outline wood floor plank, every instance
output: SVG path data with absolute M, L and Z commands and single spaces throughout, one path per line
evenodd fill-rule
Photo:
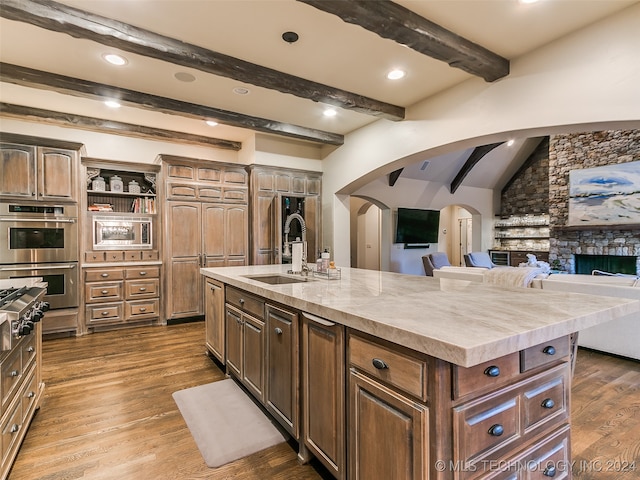
M 299 465 L 295 449 L 286 442 L 217 469 L 207 467 L 171 395 L 174 391 L 223 379 L 225 375 L 206 354 L 204 346 L 204 324 L 200 322 L 163 327 L 145 327 L 92 334 L 76 338 L 62 338 L 43 342 L 43 376 L 46 386 L 44 401 L 30 428 L 10 475 L 9 480 L 59 480 L 63 479 L 122 480 L 169 479 L 315 480 L 332 478 L 319 464 Z M 573 478 L 577 480 L 632 480 L 640 477 L 640 363 L 582 350 L 578 354 L 572 393 L 572 428 Z

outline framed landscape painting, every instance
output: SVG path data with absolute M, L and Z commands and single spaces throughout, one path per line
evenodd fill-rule
M 568 225 L 572 226 L 583 225 L 591 225 L 598 226 L 640 224 L 640 161 L 569 171 L 569 190 Z

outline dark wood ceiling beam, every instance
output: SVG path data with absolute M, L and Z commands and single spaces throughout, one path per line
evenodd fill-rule
M 383 37 L 409 47 L 423 54 L 445 62 L 451 66 L 480 77 L 489 82 L 508 76 L 510 66 L 508 60 L 432 22 L 402 6 L 387 0 L 297 0 L 321 10 L 338 16 L 345 22 L 358 25 Z
M 151 111 L 176 115 L 199 120 L 213 119 L 222 124 L 304 140 L 333 145 L 342 145 L 344 141 L 344 135 L 316 130 L 266 119 L 259 118 L 167 98 L 74 78 L 28 68 L 11 64 L 0 63 L 0 80 L 26 87 L 42 89 L 93 100 L 115 99 L 119 100 L 121 104 Z
M 452 182 L 450 188 L 450 193 L 453 194 L 459 187 L 462 183 L 464 179 L 471 171 L 476 164 L 488 153 L 505 142 L 496 143 L 480 146 L 475 148 Z
M 403 168 L 390 172 L 388 182 L 390 187 L 393 187 L 397 181 L 401 174 L 403 170 Z
M 29 107 L 6 103 L 0 103 L 0 117 L 37 120 L 38 122 L 65 127 L 70 127 L 87 130 L 127 136 L 138 138 L 165 141 L 175 143 L 197 145 L 237 151 L 241 149 L 241 142 L 220 139 L 174 131 L 148 127 L 121 122 L 36 108 Z
M 243 82 L 369 115 L 392 120 L 403 120 L 405 113 L 404 108 L 291 75 L 187 43 L 111 19 L 48 0 L 1 0 L 0 16 L 8 19 L 28 23 L 49 30 L 67 34 L 75 38 L 82 38 L 133 53 Z

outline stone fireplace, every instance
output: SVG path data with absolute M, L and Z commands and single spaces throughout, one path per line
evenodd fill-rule
M 574 259 L 575 273 L 580 274 L 591 274 L 595 269 L 603 272 L 637 275 L 639 271 L 638 266 L 638 256 L 604 255 L 591 255 L 575 254 Z
M 557 135 L 551 135 L 549 143 L 549 213 L 551 233 L 549 261 L 559 260 L 561 268 L 572 273 L 590 273 L 594 269 L 617 273 L 640 274 L 640 221 L 627 227 L 583 226 L 578 228 L 567 226 L 569 187 L 569 174 L 571 170 L 631 162 L 640 160 L 640 130 L 618 130 L 610 131 Z

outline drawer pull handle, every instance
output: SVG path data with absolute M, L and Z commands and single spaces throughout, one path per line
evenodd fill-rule
M 549 477 L 554 477 L 556 474 L 556 467 L 552 465 L 550 465 L 543 471 L 543 475 Z
M 551 409 L 555 406 L 555 402 L 551 398 L 547 398 L 542 402 L 541 406 L 546 409 Z
M 100 315 L 106 316 L 110 313 L 108 311 L 104 311 L 100 313 L 102 314 Z
M 275 330 L 274 330 L 277 335 L 281 335 L 283 332 L 283 330 L 281 328 L 277 327 L 276 326 Z
M 101 294 L 104 294 L 105 295 L 109 293 L 108 290 L 103 290 L 102 289 Z
M 101 277 L 106 278 L 110 275 L 107 273 L 103 273 L 102 272 Z
M 243 305 L 244 305 L 245 301 L 244 299 L 240 298 L 239 301 L 240 304 Z
M 33 346 L 29 346 L 27 349 L 28 354 L 29 353 L 33 353 L 35 350 Z
M 498 377 L 500 374 L 500 368 L 497 366 L 489 366 L 484 370 L 484 374 L 490 377 Z
M 32 391 L 28 393 L 27 398 L 33 398 L 35 396 L 35 392 Z
M 381 370 L 384 369 L 388 369 L 388 365 L 382 360 L 377 358 L 374 358 L 372 361 L 373 366 L 377 369 Z
M 543 353 L 544 353 L 551 356 L 554 355 L 555 355 L 556 351 L 555 347 L 551 346 L 548 346 L 543 349 Z
M 145 271 L 141 271 L 140 270 L 139 275 L 143 276 L 147 275 L 147 272 Z
M 19 371 L 17 370 L 13 370 L 10 372 L 10 376 L 12 377 L 16 377 L 19 376 Z
M 488 431 L 489 434 L 493 436 L 501 436 L 504 432 L 504 428 L 503 426 L 499 424 L 494 424 L 496 425 L 491 426 L 489 430 Z
M 20 427 L 18 424 L 13 424 L 10 429 L 10 433 L 15 433 L 19 431 Z
M 146 312 L 147 308 L 146 310 L 146 307 L 140 307 L 139 311 L 142 312 Z
M 139 287 L 139 291 L 143 292 L 147 290 L 146 287 Z

